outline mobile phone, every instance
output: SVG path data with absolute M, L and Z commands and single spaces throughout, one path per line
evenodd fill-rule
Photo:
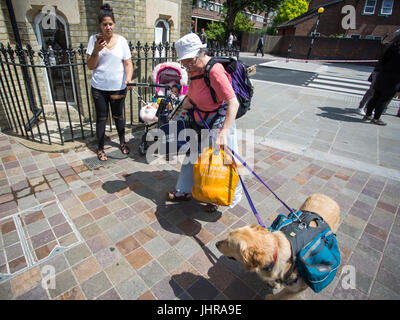
M 96 38 L 98 41 L 99 39 L 99 43 L 103 43 L 101 42 L 105 41 L 104 36 L 102 34 L 98 34 Z

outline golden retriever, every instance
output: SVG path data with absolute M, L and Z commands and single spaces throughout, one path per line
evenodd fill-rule
M 247 271 L 255 271 L 261 278 L 266 280 L 268 285 L 273 289 L 273 295 L 266 298 L 281 299 L 288 299 L 299 298 L 299 294 L 307 288 L 306 284 L 298 275 L 296 266 L 292 264 L 292 255 L 290 242 L 281 231 L 272 232 L 257 225 L 250 225 L 235 230 L 230 233 L 227 239 L 217 242 L 216 247 L 222 254 L 230 258 L 241 262 Z M 312 194 L 306 200 L 299 209 L 302 211 L 309 211 L 319 214 L 328 224 L 333 232 L 336 232 L 340 223 L 340 209 L 338 204 L 334 200 L 327 196 L 322 194 Z M 310 227 L 316 227 L 315 222 L 311 222 Z

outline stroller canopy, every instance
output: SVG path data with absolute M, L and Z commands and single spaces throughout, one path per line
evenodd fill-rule
M 175 62 L 165 62 L 157 65 L 154 69 L 152 75 L 154 84 L 163 84 L 168 85 L 171 87 L 176 84 L 180 85 L 180 95 L 185 95 L 187 90 L 187 86 L 188 78 L 187 72 L 179 63 Z M 165 95 L 165 88 L 157 88 L 156 91 L 158 95 Z

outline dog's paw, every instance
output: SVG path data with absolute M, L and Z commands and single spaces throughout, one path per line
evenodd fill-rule
M 277 284 L 279 285 L 273 288 L 272 289 L 272 294 L 275 295 L 281 292 L 284 288 L 285 287 L 280 284 Z
M 272 294 L 274 294 L 282 290 L 283 286 L 282 284 L 276 281 L 270 280 L 268 281 L 267 282 L 267 286 L 273 291 L 271 292 L 276 292 Z

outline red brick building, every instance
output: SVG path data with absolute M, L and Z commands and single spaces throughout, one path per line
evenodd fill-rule
M 368 39 L 390 41 L 394 32 L 400 28 L 400 1 L 396 0 L 337 0 L 333 1 L 325 0 L 311 0 L 308 12 L 279 26 L 278 35 L 310 36 L 314 31 L 318 15 L 318 8 L 323 6 L 324 12 L 320 15 L 320 19 L 317 32 L 317 36 L 327 37 L 334 36 L 341 36 L 359 39 Z M 355 7 L 355 29 L 344 30 L 342 26 L 342 21 L 349 12 L 342 13 L 342 8 L 348 5 Z

